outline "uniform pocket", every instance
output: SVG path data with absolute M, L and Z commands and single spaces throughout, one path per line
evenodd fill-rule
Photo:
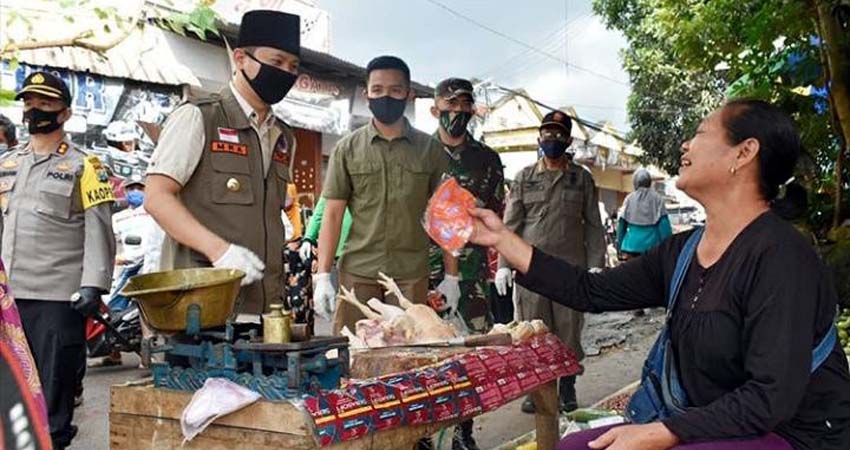
M 11 195 L 15 182 L 15 176 L 0 179 L 0 209 L 4 214 L 8 211 L 8 206 Z
M 236 173 L 216 172 L 213 178 L 212 195 L 212 203 L 219 204 L 246 205 L 250 205 L 254 203 L 254 195 L 250 176 Z
M 375 192 L 367 192 L 373 189 L 377 189 L 379 185 L 380 166 L 377 162 L 369 161 L 353 161 L 348 164 L 348 172 L 351 179 L 353 189 L 355 193 L 361 194 L 366 193 L 366 197 L 374 197 Z
M 526 225 L 530 220 L 535 221 L 546 212 L 546 192 L 542 190 L 530 191 L 532 192 L 527 191 L 522 194 L 522 201 L 525 212 Z
M 61 181 L 51 182 L 45 181 L 40 190 L 39 201 L 36 207 L 36 211 L 43 214 L 67 220 L 71 216 L 72 195 L 74 188 L 74 181 L 69 181 L 59 182 Z
M 249 154 L 244 155 L 232 153 L 220 152 L 211 152 L 210 158 L 213 169 L 218 172 L 222 172 L 244 174 L 251 174 L 250 165 L 251 159 Z
M 564 190 L 561 195 L 564 205 L 564 214 L 572 216 L 582 216 L 583 196 L 581 192 L 574 190 Z
M 422 168 L 403 164 L 401 167 L 401 185 L 404 198 L 409 198 L 413 201 L 418 201 L 422 199 L 428 200 L 429 196 L 430 185 L 429 181 L 430 177 L 430 173 Z

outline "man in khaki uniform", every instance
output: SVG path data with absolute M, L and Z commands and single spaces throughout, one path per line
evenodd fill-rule
M 345 208 L 349 208 L 352 218 L 352 226 L 339 263 L 340 284 L 355 291 L 359 299 L 365 301 L 373 297 L 392 304 L 398 304 L 394 296 L 386 297 L 382 288 L 375 281 L 380 271 L 396 279 L 405 297 L 414 302 L 426 303 L 428 282 L 428 239 L 421 222 L 428 199 L 437 186 L 447 165 L 447 158 L 440 143 L 427 134 L 414 129 L 403 115 L 406 104 L 413 97 L 408 66 L 398 57 L 382 56 L 372 60 L 367 66 L 367 97 L 374 120 L 341 139 L 331 157 L 323 191 L 326 203 L 318 247 L 319 254 L 318 271 L 314 281 L 314 305 L 316 313 L 328 318 L 335 309 L 336 293 L 330 281 L 330 271 L 339 238 Z M 353 331 L 356 321 L 364 317 L 359 310 L 346 303 L 338 303 L 332 329 L 337 333 L 345 326 Z
M 105 169 L 96 156 L 88 156 L 65 139 L 63 125 L 70 117 L 71 96 L 64 82 L 48 72 L 35 72 L 28 76 L 16 98 L 24 100 L 24 119 L 32 139 L 23 147 L 0 156 L 0 205 L 2 209 L 2 255 L 10 288 L 16 300 L 24 330 L 38 370 L 48 410 L 51 437 L 54 449 L 64 449 L 78 432 L 72 422 L 79 367 L 85 364 L 84 316 L 97 313 L 103 304 L 101 296 L 110 286 L 115 250 L 111 221 L 112 188 Z M 72 304 L 70 300 L 79 291 L 81 299 Z
M 241 23 L 238 46 L 232 54 L 236 69 L 230 84 L 216 95 L 198 96 L 174 111 L 167 121 L 153 155 L 147 178 L 145 207 L 168 235 L 163 248 L 161 269 L 201 267 L 231 268 L 245 272 L 237 312 L 255 316 L 261 314 L 269 304 L 280 302 L 283 291 L 282 255 L 284 243 L 284 230 L 281 218 L 295 145 L 294 135 L 287 125 L 274 116 L 270 107 L 283 99 L 296 80 L 300 53 L 300 21 L 298 16 L 274 11 L 251 11 L 244 15 Z
M 603 226 L 600 218 L 595 182 L 587 169 L 572 162 L 572 152 L 567 152 L 571 142 L 572 120 L 561 111 L 552 111 L 543 118 L 538 140 L 543 156 L 538 162 L 523 169 L 516 176 L 509 195 L 504 219 L 507 227 L 538 248 L 573 264 L 590 268 L 603 268 L 606 249 Z M 522 320 L 540 319 L 582 359 L 584 355 L 580 339 L 583 326 L 583 314 L 517 286 L 517 313 Z M 561 378 L 559 385 L 559 397 L 562 410 L 573 410 L 577 408 L 573 377 Z M 501 257 L 496 279 L 497 290 L 503 296 L 511 280 L 511 269 Z M 533 412 L 534 405 L 528 398 L 523 405 L 523 411 Z

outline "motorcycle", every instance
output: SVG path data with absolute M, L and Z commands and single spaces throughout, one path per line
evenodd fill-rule
M 119 294 L 130 278 L 138 274 L 142 266 L 142 262 L 123 268 L 112 290 L 108 304 L 104 304 L 101 308 L 100 319 L 87 318 L 85 334 L 88 357 L 93 358 L 107 356 L 118 352 L 137 353 L 141 351 L 142 336 L 140 310 L 136 302 Z M 142 242 L 139 236 L 126 236 L 124 243 L 130 245 L 138 245 Z

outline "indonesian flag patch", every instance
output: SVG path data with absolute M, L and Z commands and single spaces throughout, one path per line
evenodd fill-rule
M 238 131 L 235 129 L 218 127 L 218 132 L 220 142 L 221 141 L 232 143 L 239 143 Z

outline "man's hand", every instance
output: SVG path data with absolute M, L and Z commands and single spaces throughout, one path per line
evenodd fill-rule
M 448 307 L 450 312 L 457 311 L 461 294 L 459 283 L 459 277 L 455 275 L 445 274 L 443 281 L 438 286 L 436 290 L 445 296 Z
M 596 450 L 667 450 L 679 444 L 679 439 L 663 424 L 658 422 L 642 425 L 629 425 L 612 428 L 601 436 L 588 443 L 588 448 Z
M 314 291 L 313 300 L 314 312 L 326 320 L 331 321 L 334 312 L 336 300 L 336 292 L 330 280 L 330 273 L 325 272 L 323 273 L 317 273 L 313 278 L 313 285 Z
M 494 282 L 497 292 L 501 296 L 507 295 L 508 287 L 513 285 L 513 277 L 512 270 L 508 268 L 500 268 L 496 273 Z
M 241 283 L 242 286 L 249 285 L 263 278 L 263 274 L 265 266 L 258 256 L 246 248 L 234 244 L 230 244 L 226 251 L 217 259 L 213 262 L 213 266 L 217 268 L 221 268 L 241 270 L 246 274 Z
M 103 304 L 101 297 L 104 292 L 102 289 L 95 287 L 81 287 L 79 291 L 79 296 L 75 295 L 72 299 L 72 308 L 81 314 L 85 317 L 91 317 L 100 313 L 100 310 Z
M 313 245 L 309 240 L 304 239 L 301 244 L 299 251 L 300 258 L 305 262 L 312 257 L 313 253 Z

